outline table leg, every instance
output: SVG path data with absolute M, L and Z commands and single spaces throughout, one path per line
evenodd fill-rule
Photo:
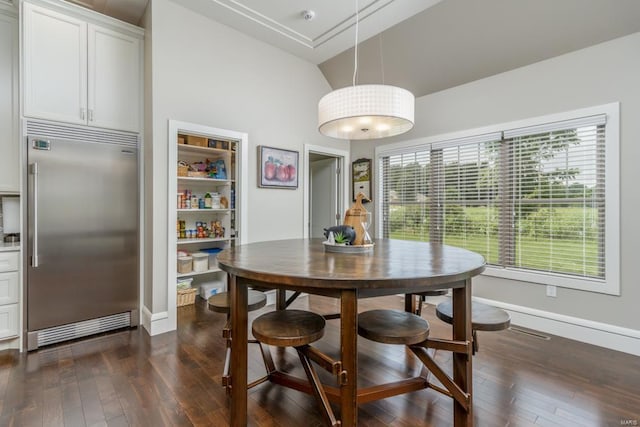
M 415 314 L 417 312 L 416 295 L 410 294 L 405 294 L 405 311 L 411 313 Z
M 232 347 L 231 372 L 231 391 L 230 414 L 230 425 L 236 427 L 245 427 L 247 423 L 247 350 L 248 334 L 247 330 L 248 322 L 248 315 L 247 311 L 248 301 L 248 289 L 245 280 L 229 274 L 228 279 L 230 295 Z
M 357 426 L 357 416 L 358 412 L 357 399 L 357 361 L 358 357 L 357 348 L 357 294 L 355 290 L 343 290 L 341 293 L 341 356 L 342 368 L 347 374 L 347 381 L 340 386 L 341 402 L 341 422 L 343 427 Z
M 286 309 L 286 290 L 282 289 L 277 289 L 276 292 L 276 310 L 282 310 Z
M 469 394 L 470 398 L 468 411 L 461 405 L 454 400 L 454 427 L 473 427 L 472 382 L 472 362 L 471 349 L 466 353 L 453 353 L 453 377 L 454 381 L 461 389 Z M 462 341 L 472 342 L 471 307 L 471 279 L 466 279 L 464 288 L 454 288 L 452 297 L 453 313 L 453 340 Z

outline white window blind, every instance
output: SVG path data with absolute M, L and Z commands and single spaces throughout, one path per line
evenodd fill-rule
M 437 199 L 442 220 L 439 226 L 438 240 L 449 245 L 467 248 L 483 255 L 489 264 L 498 264 L 498 189 L 498 166 L 497 162 L 500 148 L 499 141 L 489 141 L 448 147 L 433 153 L 438 160 L 434 165 L 434 170 L 439 176 L 438 180 L 440 184 Z
M 429 237 L 430 169 L 430 151 L 423 150 L 409 153 L 396 154 L 382 158 L 379 167 L 383 177 L 382 184 L 382 196 L 383 236 L 400 239 L 428 241 Z
M 606 280 L 605 255 L 605 216 L 606 114 L 597 114 L 459 139 L 437 142 L 421 147 L 413 147 L 411 152 L 386 152 L 379 157 L 383 236 L 390 238 L 432 241 L 469 249 L 482 254 L 490 265 L 526 273 L 548 274 L 599 281 Z
M 509 166 L 505 177 L 509 191 L 506 196 L 513 202 L 514 233 L 512 241 L 503 242 L 504 264 L 522 268 L 551 272 L 566 273 L 579 276 L 604 279 L 605 184 L 604 125 L 587 124 L 576 127 L 557 127 L 552 131 L 537 130 L 535 134 L 522 135 L 503 141 L 508 148 Z

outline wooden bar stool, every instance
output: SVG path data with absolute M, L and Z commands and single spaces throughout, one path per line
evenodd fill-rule
M 330 359 L 325 355 L 309 345 L 324 336 L 325 320 L 321 315 L 308 311 L 291 309 L 293 310 L 278 310 L 263 314 L 254 320 L 252 327 L 252 333 L 259 342 L 278 347 L 294 347 L 298 354 L 316 399 L 329 425 L 334 426 L 339 426 L 340 422 L 336 420 L 329 402 L 327 395 L 311 362 L 312 359 L 322 367 L 338 376 L 342 374 L 341 364 Z
M 227 321 L 222 331 L 222 335 L 226 340 L 226 353 L 223 373 L 222 378 L 222 384 L 226 389 L 228 394 L 230 391 L 230 373 L 229 375 L 231 356 L 231 340 L 230 313 L 230 295 L 227 291 L 214 295 L 208 298 L 208 308 L 212 311 L 226 314 Z M 267 299 L 266 295 L 261 292 L 253 290 L 248 290 L 248 312 L 258 310 L 266 305 Z M 269 353 L 263 351 L 262 346 L 260 346 L 266 370 L 270 372 L 275 369 Z M 249 384 L 248 389 L 267 380 L 268 376 L 264 377 Z M 256 340 L 249 340 L 248 343 L 261 344 Z
M 372 310 L 358 314 L 358 334 L 370 340 L 385 344 L 401 344 L 407 346 L 423 364 L 422 371 L 419 378 L 421 382 L 420 387 L 407 386 L 404 392 L 421 388 L 431 388 L 455 400 L 464 407 L 468 408 L 470 401 L 470 395 L 461 389 L 445 371 L 438 365 L 427 351 L 428 348 L 433 346 L 459 353 L 469 354 L 469 347 L 468 343 L 433 339 L 429 338 L 429 325 L 427 321 L 418 315 L 406 311 L 390 310 Z M 386 391 L 382 393 L 376 393 L 382 398 L 397 395 L 389 385 L 381 385 L 374 388 Z M 429 377 L 431 371 L 444 387 L 430 382 Z
M 364 312 L 358 315 L 358 334 L 370 340 L 387 344 L 401 344 L 407 346 L 423 342 L 429 337 L 429 325 L 427 321 L 416 315 L 405 311 L 377 309 Z
M 475 355 L 479 348 L 477 335 L 477 331 L 497 331 L 507 329 L 510 325 L 511 320 L 509 313 L 502 309 L 478 302 L 472 302 L 472 335 L 473 339 L 472 346 L 472 354 Z M 436 310 L 437 317 L 446 323 L 453 324 L 453 320 L 452 305 L 451 301 L 446 301 L 437 305 Z

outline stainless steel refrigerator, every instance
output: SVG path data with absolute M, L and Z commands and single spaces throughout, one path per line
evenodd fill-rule
M 26 178 L 27 198 L 27 247 L 25 252 L 27 267 L 26 302 L 27 349 L 32 350 L 44 345 L 123 327 L 137 325 L 139 317 L 138 220 L 138 162 L 137 138 L 123 138 L 119 141 L 99 133 L 85 138 L 81 133 L 66 139 L 37 135 L 28 135 L 26 148 L 27 170 Z

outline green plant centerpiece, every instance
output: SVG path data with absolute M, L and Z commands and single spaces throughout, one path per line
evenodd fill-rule
M 345 234 L 341 232 L 338 232 L 334 234 L 334 240 L 336 244 L 345 245 L 349 243 L 349 237 L 345 235 Z

